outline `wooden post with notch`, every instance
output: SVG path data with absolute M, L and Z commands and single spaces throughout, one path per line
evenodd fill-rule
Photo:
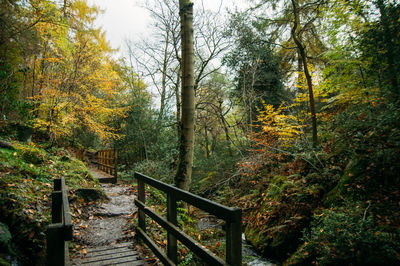
M 46 232 L 47 251 L 46 262 L 46 266 L 61 265 L 59 266 L 65 265 L 65 245 L 64 238 L 61 237 L 64 235 L 64 228 L 63 224 L 59 223 L 55 223 L 57 224 L 52 224 L 48 225 Z
M 111 164 L 112 166 L 111 159 L 111 150 L 108 150 L 107 153 L 107 163 L 108 167 L 107 171 L 109 175 L 110 174 L 111 176 L 112 172 L 112 169 Z
M 61 223 L 62 221 L 62 200 L 61 183 L 61 179 L 54 179 L 53 181 L 54 185 L 54 189 L 51 195 L 52 201 L 52 223 Z
M 227 225 L 226 232 L 226 261 L 229 265 L 238 266 L 242 266 L 242 251 L 241 253 L 242 245 L 242 232 L 241 227 L 242 215 L 242 211 L 240 208 L 236 208 L 230 218 L 227 222 L 226 227 Z
M 175 196 L 171 193 L 167 193 L 167 221 L 168 221 L 176 226 L 177 224 L 177 204 Z M 167 255 L 170 260 L 176 264 L 177 264 L 177 240 L 175 236 L 169 232 L 168 231 L 167 240 Z
M 117 149 L 114 149 L 114 173 L 115 183 L 117 182 L 118 164 L 118 153 Z
M 145 204 L 146 200 L 145 195 L 145 184 L 142 180 L 138 180 L 138 200 Z M 145 213 L 141 210 L 139 208 L 138 213 L 138 217 L 139 227 L 144 231 L 142 232 L 146 232 L 145 215 Z

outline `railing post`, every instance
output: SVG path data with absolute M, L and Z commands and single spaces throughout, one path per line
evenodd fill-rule
M 57 191 L 61 191 L 61 180 L 59 177 L 58 179 L 54 179 L 53 181 L 54 189 L 52 190 Z
M 145 204 L 146 199 L 145 196 L 145 184 L 142 180 L 138 179 L 138 200 Z M 145 215 L 145 213 L 141 210 L 139 208 L 138 213 L 139 227 L 144 231 L 142 232 L 146 232 Z
M 106 168 L 106 173 L 110 174 L 110 166 L 109 168 L 110 162 L 110 150 L 106 150 L 106 163 L 104 163 L 108 166 Z
M 101 163 L 101 169 L 99 170 L 104 171 L 104 151 L 102 151 L 101 154 L 101 161 L 102 165 Z
M 46 236 L 47 246 L 47 250 L 46 265 L 49 266 L 59 265 L 61 266 L 65 265 L 65 255 L 66 249 L 65 251 L 65 246 L 63 235 L 64 228 L 62 224 L 52 224 L 47 227 Z
M 104 153 L 102 150 L 101 155 L 101 166 L 100 170 L 103 171 L 104 171 L 104 165 L 103 167 L 104 163 Z
M 117 149 L 114 149 L 114 174 L 115 182 L 117 182 L 118 165 L 118 153 Z
M 177 225 L 177 206 L 176 197 L 171 193 L 167 193 L 167 220 L 171 223 L 175 225 Z M 167 255 L 170 260 L 176 264 L 177 264 L 177 242 L 176 237 L 172 234 L 168 232 L 167 241 Z
M 235 266 L 242 266 L 242 231 L 241 227 L 242 219 L 242 210 L 238 208 L 234 210 L 233 214 L 227 222 L 226 239 L 226 260 L 227 264 Z
M 52 223 L 61 223 L 62 221 L 62 202 L 61 179 L 55 179 L 53 180 L 54 184 L 54 190 L 51 195 L 52 201 L 52 206 L 51 204 L 52 212 Z
M 60 191 L 53 191 L 51 195 L 52 199 L 52 223 L 61 223 L 62 221 L 62 192 Z
M 108 172 L 111 176 L 113 174 L 114 164 L 114 159 L 113 154 L 111 149 L 108 153 L 108 165 L 110 166 Z

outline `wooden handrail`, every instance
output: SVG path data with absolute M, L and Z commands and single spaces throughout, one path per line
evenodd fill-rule
M 60 179 L 54 179 L 54 189 L 52 193 L 52 223 L 47 227 L 46 236 L 47 241 L 46 258 L 46 265 L 69 265 L 69 258 L 68 241 L 72 240 L 72 223 L 67 191 L 64 177 Z
M 233 265 L 237 266 L 242 265 L 241 231 L 242 211 L 240 208 L 231 208 L 200 197 L 196 195 L 159 181 L 136 172 L 134 176 L 138 182 L 138 199 L 135 199 L 135 204 L 139 210 L 137 234 L 150 248 L 161 261 L 166 265 L 176 265 L 177 261 L 177 239 L 188 247 L 194 253 L 207 263 L 211 265 Z M 224 261 L 207 250 L 177 227 L 177 201 L 183 201 L 218 217 L 226 221 L 226 261 Z M 167 194 L 167 220 L 160 216 L 145 205 L 145 183 L 160 190 Z M 167 244 L 167 255 L 165 255 L 149 237 L 146 233 L 146 225 L 145 221 L 146 215 L 154 220 L 167 231 L 168 235 Z
M 114 176 L 114 183 L 118 182 L 117 181 L 118 173 L 118 150 L 116 149 L 107 149 L 105 150 L 101 150 L 97 152 L 97 161 L 98 169 L 107 173 Z

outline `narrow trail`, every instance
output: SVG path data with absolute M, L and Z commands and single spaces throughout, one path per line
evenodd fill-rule
M 134 202 L 135 197 L 133 187 L 119 184 L 100 184 L 110 201 L 89 206 L 81 216 L 83 218 L 79 224 L 74 225 L 74 242 L 81 246 L 81 251 L 74 255 L 72 259 L 72 265 L 146 265 L 139 254 L 135 249 L 133 242 L 133 235 L 129 227 L 128 219 L 137 211 Z M 110 176 L 92 167 L 90 169 L 94 177 L 99 178 L 104 178 Z

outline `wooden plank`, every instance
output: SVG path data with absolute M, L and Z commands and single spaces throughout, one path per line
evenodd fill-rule
M 131 249 L 125 248 L 123 249 L 112 249 L 101 252 L 94 252 L 92 253 L 88 252 L 86 256 L 83 258 L 93 258 L 101 256 L 111 255 L 118 254 L 129 254 L 127 253 L 134 255 L 139 255 L 139 253 L 138 252 Z
M 114 260 L 122 258 L 128 258 L 137 260 L 139 259 L 139 255 L 138 254 L 131 251 L 129 252 L 119 252 L 111 254 L 106 254 L 93 257 L 86 257 L 82 258 L 81 263 L 86 264 L 93 262 L 106 261 Z
M 103 263 L 99 265 L 107 265 L 112 264 L 125 262 L 128 260 L 132 261 L 136 261 L 140 260 L 139 256 L 127 255 L 125 256 L 121 255 L 123 256 L 115 257 L 107 257 L 109 256 L 95 258 L 87 260 L 82 260 L 80 263 L 83 265 L 87 265 L 87 264 L 91 265 L 95 265 L 97 263 Z
M 126 261 L 122 260 L 115 262 L 97 262 L 89 264 L 85 264 L 88 266 L 106 266 L 110 265 L 127 266 L 131 266 L 146 265 L 144 261 L 142 260 L 131 260 L 127 259 Z M 81 264 L 76 264 L 79 265 Z
M 116 265 L 121 266 L 131 266 L 146 265 L 145 261 L 141 260 L 137 261 L 128 261 L 116 264 Z
M 132 244 L 130 243 L 123 243 L 119 244 L 107 246 L 94 248 L 88 248 L 86 249 L 88 253 L 91 252 L 101 252 L 107 250 L 117 249 L 122 248 L 127 248 L 132 247 Z

